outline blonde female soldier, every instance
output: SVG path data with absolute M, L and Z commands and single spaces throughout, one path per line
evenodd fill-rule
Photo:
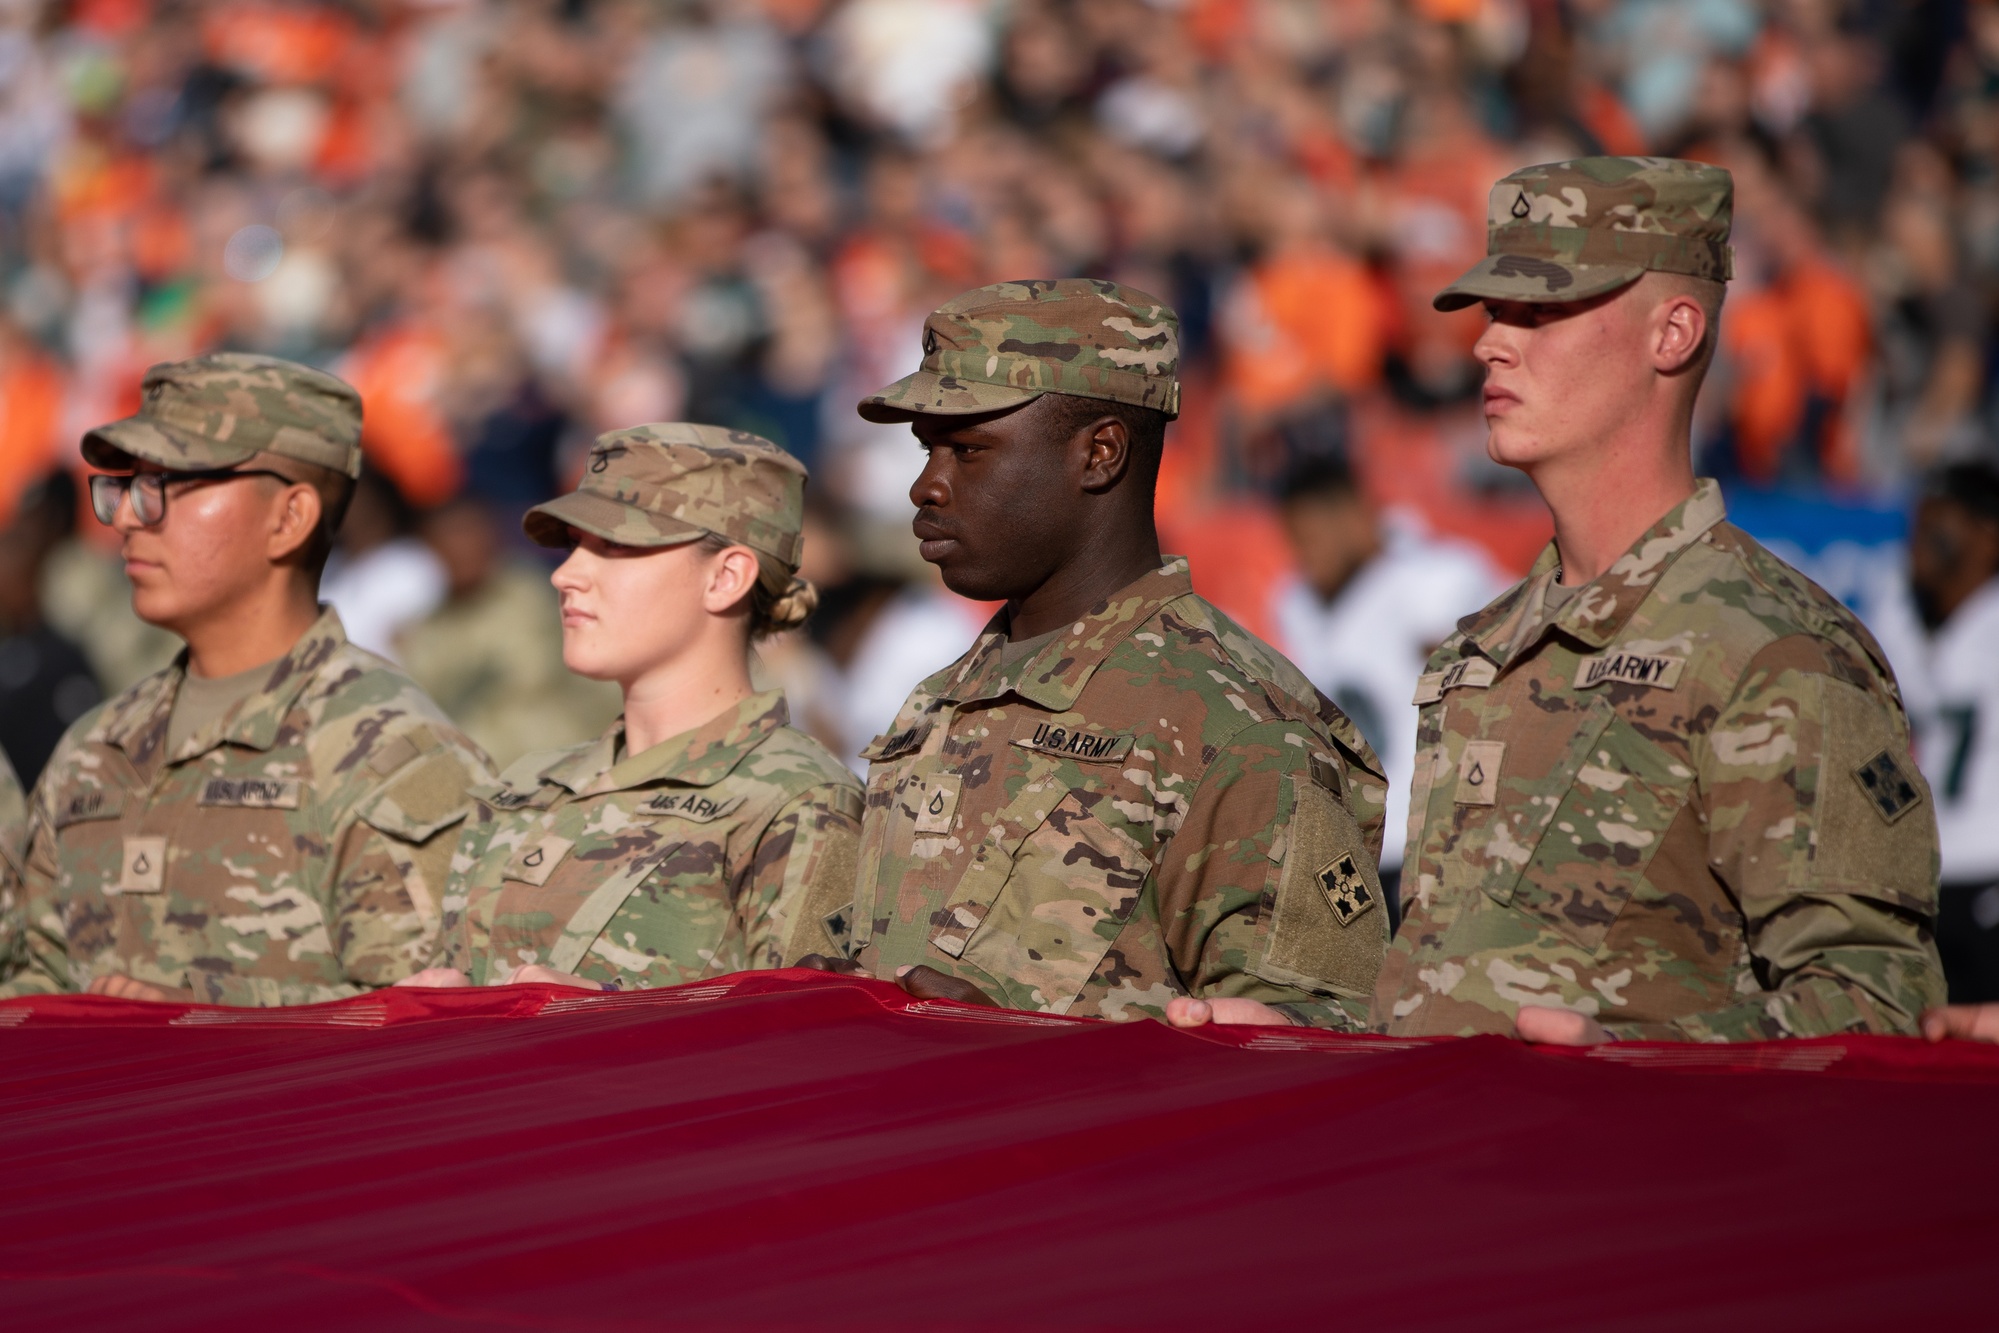
M 436 964 L 403 984 L 446 986 L 540 982 L 601 989 L 658 987 L 782 962 L 826 947 L 822 922 L 799 919 L 798 906 L 818 896 L 844 902 L 854 871 L 862 793 L 852 774 L 818 743 L 790 726 L 781 693 L 753 691 L 747 658 L 751 640 L 801 624 L 817 600 L 812 586 L 797 576 L 805 469 L 759 436 L 704 425 L 654 424 L 613 432 L 595 440 L 578 490 L 530 510 L 523 526 L 533 541 L 572 549 L 552 579 L 561 596 L 565 660 L 570 670 L 623 687 L 624 716 L 594 743 L 522 759 L 475 796 L 474 812 L 454 861 Z

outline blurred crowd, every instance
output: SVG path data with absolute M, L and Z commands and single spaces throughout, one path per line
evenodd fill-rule
M 371 471 L 326 586 L 356 640 L 396 657 L 501 760 L 590 733 L 616 712 L 616 694 L 563 673 L 546 558 L 518 537 L 519 513 L 566 485 L 594 433 L 646 420 L 696 419 L 756 430 L 795 452 L 816 477 L 805 570 L 826 592 L 810 630 L 764 652 L 804 723 L 848 757 L 886 724 L 911 684 L 955 656 L 990 609 L 953 599 L 915 558 L 905 491 L 919 460 L 907 429 L 861 422 L 853 402 L 914 367 L 924 313 L 965 287 L 1023 276 L 1106 275 L 1169 300 L 1182 315 L 1186 412 L 1169 438 L 1160 527 L 1210 598 L 1294 655 L 1394 758 L 1409 743 L 1408 690 L 1426 650 L 1530 560 L 1549 530 L 1531 489 L 1485 460 L 1473 347 L 1483 314 L 1432 312 L 1429 296 L 1483 253 L 1487 187 L 1514 166 L 1593 153 L 1663 153 L 1725 164 L 1737 180 L 1736 273 L 1698 429 L 1702 468 L 1735 488 L 1895 498 L 1936 464 L 1980 456 L 1994 437 L 1994 292 L 1999 290 L 1999 4 L 1950 0 L 0 0 L 0 631 L 0 740 L 30 779 L 64 721 L 161 663 L 175 646 L 130 618 L 104 532 L 75 519 L 79 432 L 132 410 L 145 366 L 217 346 L 266 351 L 334 369 L 364 392 Z

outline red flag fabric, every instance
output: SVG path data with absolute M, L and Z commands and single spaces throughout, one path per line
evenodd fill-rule
M 991 1328 L 1688 1327 L 1690 1319 L 1769 1328 L 1990 1325 L 1999 1191 L 1999 1049 L 1860 1037 L 1726 1048 L 1628 1045 L 1564 1052 L 1493 1039 L 1414 1041 L 1074 1020 L 919 1002 L 881 983 L 776 971 L 665 991 L 603 996 L 542 987 L 388 992 L 306 1009 L 233 1010 L 57 996 L 0 1004 L 0 1101 L 9 1203 L 0 1226 L 0 1301 L 10 1327 L 683 1329 L 827 1326 Z

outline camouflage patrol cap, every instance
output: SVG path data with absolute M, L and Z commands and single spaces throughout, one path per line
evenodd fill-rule
M 667 547 L 714 534 L 773 557 L 795 572 L 801 555 L 805 468 L 796 458 L 758 435 L 717 426 L 687 423 L 653 423 L 606 433 L 594 440 L 577 490 L 529 509 L 522 524 L 529 539 L 551 548 L 568 544 L 571 528 L 629 547 Z
M 921 368 L 858 404 L 859 415 L 874 422 L 906 421 L 921 415 L 970 415 L 1017 406 L 1049 392 L 1116 401 L 1161 410 L 1169 419 L 1179 415 L 1179 319 L 1170 306 L 1131 288 L 1097 278 L 1009 281 L 965 292 L 933 312 L 925 322 Z
M 1732 275 L 1732 250 L 1727 243 L 1732 219 L 1732 177 L 1725 169 L 1678 159 L 1604 156 L 1533 166 L 1504 177 L 1489 195 L 1488 256 L 1432 300 L 1436 310 L 1451 311 L 1487 299 L 1527 302 L 1564 302 L 1582 300 L 1616 290 L 1653 270 L 1726 282 Z
M 91 430 L 83 437 L 82 454 L 91 465 L 113 471 L 130 470 L 139 459 L 176 471 L 196 471 L 235 466 L 262 452 L 293 458 L 355 477 L 360 475 L 362 404 L 357 390 L 333 375 L 279 358 L 247 353 L 219 352 L 150 367 L 143 378 L 139 413 Z

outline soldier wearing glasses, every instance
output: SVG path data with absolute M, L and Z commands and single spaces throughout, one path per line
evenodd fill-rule
M 91 478 L 93 511 L 120 536 L 136 614 L 187 642 L 177 661 L 77 721 L 64 737 L 30 798 L 30 838 L 16 922 L 26 943 L 7 994 L 84 990 L 128 998 L 258 1006 L 328 1001 L 396 981 L 422 964 L 439 926 L 439 900 L 470 785 L 489 776 L 484 757 L 415 685 L 387 663 L 347 643 L 337 615 L 317 602 L 318 580 L 361 463 L 359 395 L 340 379 L 271 357 L 225 353 L 154 367 L 145 377 L 140 413 L 89 432 L 82 449 L 88 462 L 113 474 Z

